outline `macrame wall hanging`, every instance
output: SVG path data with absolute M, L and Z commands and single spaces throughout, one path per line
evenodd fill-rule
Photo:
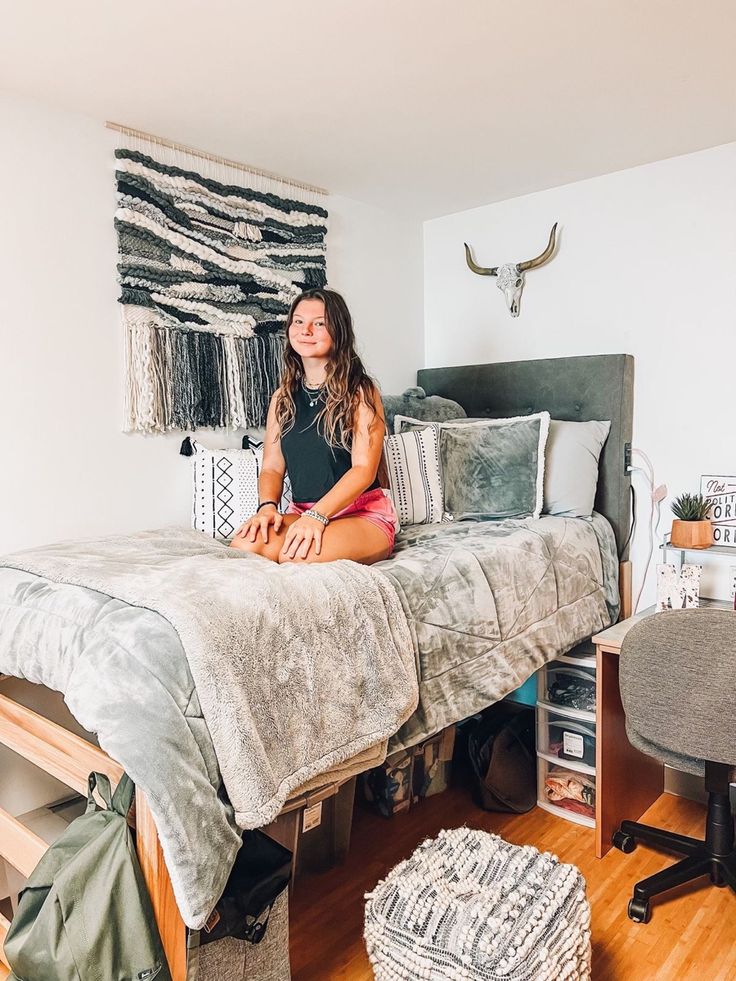
M 118 272 L 126 348 L 126 431 L 156 432 L 205 427 L 241 428 L 264 425 L 270 397 L 280 380 L 286 314 L 294 297 L 305 287 L 326 285 L 327 210 L 315 203 L 291 199 L 251 187 L 222 183 L 189 169 L 161 162 L 136 149 L 116 149 Z

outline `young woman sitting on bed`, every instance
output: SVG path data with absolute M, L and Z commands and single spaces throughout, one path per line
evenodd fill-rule
M 356 354 L 352 319 L 343 297 L 329 289 L 310 289 L 295 299 L 288 314 L 284 374 L 269 406 L 257 512 L 237 530 L 231 546 L 256 553 L 278 562 L 322 562 L 345 558 L 368 564 L 389 557 L 393 548 L 397 519 L 395 509 L 377 480 L 385 427 L 380 393 Z M 285 473 L 289 474 L 294 502 L 283 516 L 278 512 Z

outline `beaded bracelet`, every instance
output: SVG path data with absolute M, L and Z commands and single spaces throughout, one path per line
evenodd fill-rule
M 256 513 L 263 507 L 267 505 L 272 505 L 278 509 L 278 503 L 274 501 L 266 501 L 262 502 L 258 505 Z
M 303 512 L 303 516 L 311 517 L 319 521 L 326 527 L 329 523 L 330 519 L 319 512 L 313 509 L 309 509 Z

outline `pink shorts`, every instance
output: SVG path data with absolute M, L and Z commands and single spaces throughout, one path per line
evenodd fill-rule
M 333 521 L 346 516 L 363 518 L 381 529 L 386 535 L 389 541 L 390 550 L 393 551 L 396 532 L 399 526 L 398 517 L 392 502 L 386 491 L 380 488 L 376 488 L 361 495 L 350 505 L 340 511 L 331 518 Z M 310 503 L 291 502 L 287 510 L 287 514 L 301 514 L 315 505 Z

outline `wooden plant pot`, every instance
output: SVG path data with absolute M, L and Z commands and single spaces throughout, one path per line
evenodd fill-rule
M 675 519 L 672 524 L 671 537 L 671 544 L 676 548 L 703 549 L 710 547 L 713 543 L 712 523 L 709 519 L 698 521 L 686 521 Z

